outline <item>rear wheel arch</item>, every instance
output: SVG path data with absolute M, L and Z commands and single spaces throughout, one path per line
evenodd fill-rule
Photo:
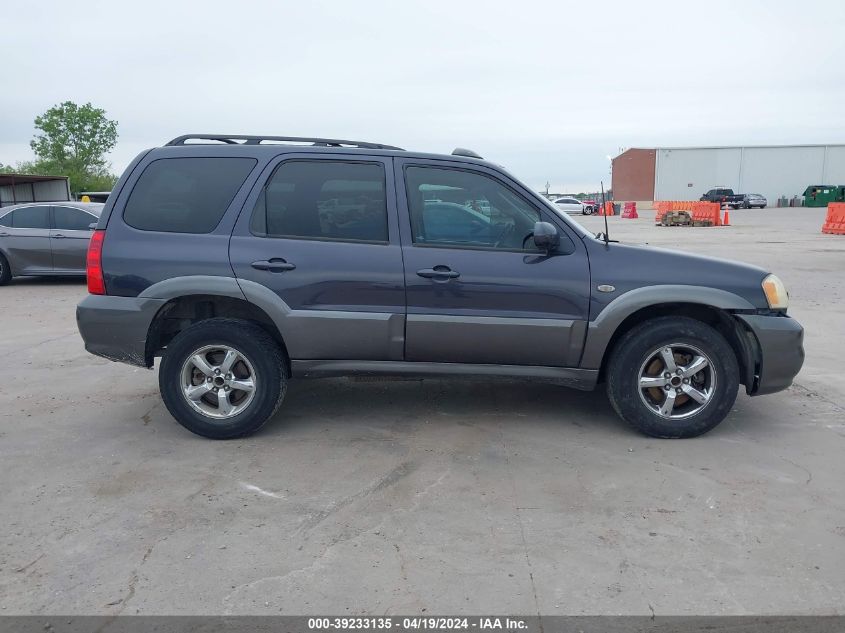
M 277 343 L 283 352 L 289 375 L 290 363 L 286 344 L 276 324 L 263 309 L 245 300 L 229 296 L 209 294 L 193 294 L 171 298 L 157 312 L 148 329 L 145 358 L 147 365 L 152 366 L 154 357 L 159 354 L 175 336 L 192 325 L 214 318 L 223 318 L 236 319 L 256 324 L 268 333 Z

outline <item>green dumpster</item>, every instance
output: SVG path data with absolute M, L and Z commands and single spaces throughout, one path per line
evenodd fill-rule
M 807 187 L 804 192 L 805 206 L 810 207 L 825 207 L 832 202 L 842 201 L 843 187 L 834 185 L 812 185 Z

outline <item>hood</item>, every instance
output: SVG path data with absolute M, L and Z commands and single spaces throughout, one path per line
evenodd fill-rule
M 591 274 L 592 299 L 602 307 L 624 293 L 644 286 L 667 285 L 687 285 L 714 288 L 735 294 L 762 310 L 768 307 L 761 284 L 768 271 L 758 267 L 729 260 L 692 254 L 686 252 L 649 246 L 612 243 L 607 247 L 602 241 L 588 238 L 584 240 L 589 254 Z M 615 285 L 616 291 L 611 293 L 596 292 L 595 287 L 601 284 Z

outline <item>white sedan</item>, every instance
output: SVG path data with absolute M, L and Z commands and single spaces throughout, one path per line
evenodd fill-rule
M 593 206 L 587 204 L 577 199 L 569 197 L 562 197 L 554 200 L 553 202 L 557 208 L 567 213 L 580 213 L 584 215 L 591 215 L 594 211 Z

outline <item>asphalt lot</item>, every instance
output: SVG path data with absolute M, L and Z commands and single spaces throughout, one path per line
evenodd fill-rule
M 87 355 L 75 328 L 74 306 L 85 293 L 83 281 L 17 280 L 0 292 L 0 473 L 0 614 L 438 613 L 589 614 L 845 614 L 845 386 L 841 361 L 845 353 L 845 237 L 820 234 L 824 209 L 732 211 L 732 228 L 657 228 L 648 210 L 640 220 L 610 219 L 611 236 L 739 259 L 769 267 L 783 278 L 792 294 L 792 312 L 806 327 L 807 364 L 791 390 L 759 399 L 740 395 L 732 415 L 710 434 L 690 441 L 660 441 L 637 435 L 615 417 L 602 391 L 581 393 L 550 385 L 506 382 L 324 380 L 292 384 L 279 416 L 257 435 L 241 441 L 215 442 L 190 435 L 170 418 L 159 399 L 156 374 Z M 600 229 L 602 218 L 578 218 L 592 230 Z

